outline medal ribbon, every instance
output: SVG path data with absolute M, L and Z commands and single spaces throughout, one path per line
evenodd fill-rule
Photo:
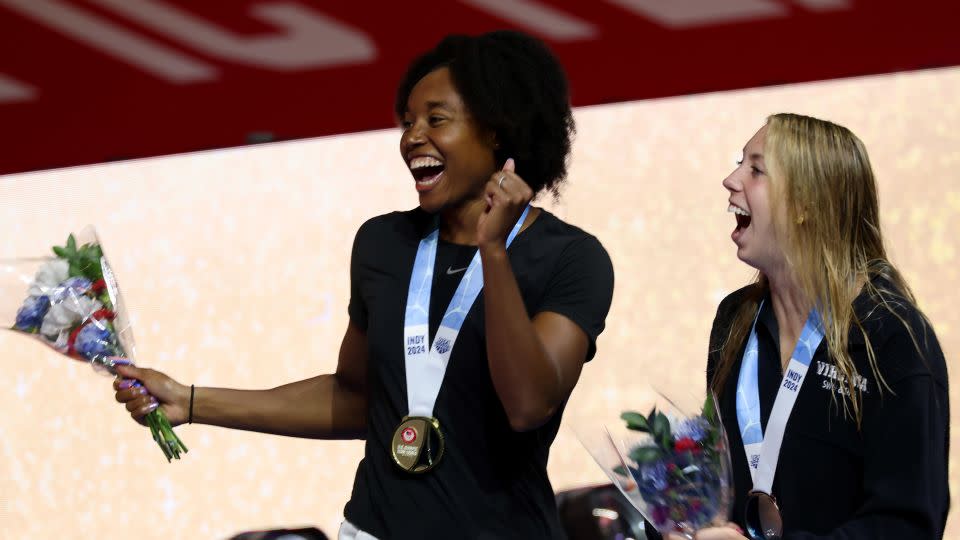
M 483 286 L 483 278 L 479 250 L 475 253 L 448 306 L 431 346 L 428 342 L 430 297 L 432 288 L 439 230 L 436 224 L 430 233 L 420 241 L 409 284 L 404 324 L 404 348 L 409 416 L 432 417 L 434 407 L 452 350 L 467 314 Z M 530 210 L 528 204 L 505 241 L 508 248 L 518 233 Z
M 782 380 L 767 425 L 766 433 L 762 431 L 758 379 L 758 346 L 756 326 L 760 311 L 754 321 L 743 357 L 738 381 L 736 406 L 738 422 L 753 483 L 753 489 L 770 494 L 786 426 L 814 354 L 824 336 L 824 331 L 819 313 L 815 309 L 810 311 Z

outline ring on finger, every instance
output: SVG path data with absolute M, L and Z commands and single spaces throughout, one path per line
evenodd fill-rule
M 503 189 L 502 186 L 503 183 L 505 179 L 505 175 L 501 174 L 498 183 L 498 188 Z

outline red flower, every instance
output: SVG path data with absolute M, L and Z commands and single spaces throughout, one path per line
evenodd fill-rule
M 116 314 L 110 310 L 104 308 L 99 310 L 95 312 L 91 315 L 91 319 L 95 319 L 100 320 L 106 319 L 111 320 L 115 318 Z
M 100 279 L 92 283 L 92 288 L 93 292 L 98 293 L 102 292 L 106 287 L 106 285 L 104 279 Z
M 81 330 L 86 324 L 82 324 L 74 328 L 69 335 L 67 344 L 68 348 L 67 355 L 75 355 L 76 353 L 74 349 L 74 346 L 77 336 Z
M 697 443 L 693 439 L 688 437 L 685 437 L 680 439 L 675 442 L 675 450 L 680 451 L 692 451 L 698 447 Z

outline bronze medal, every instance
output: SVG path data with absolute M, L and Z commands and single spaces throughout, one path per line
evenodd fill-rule
M 438 420 L 430 417 L 408 417 L 404 418 L 400 425 L 396 428 L 391 445 L 391 452 L 394 462 L 402 469 L 411 473 L 424 473 L 434 468 L 442 458 L 444 451 L 444 441 Z

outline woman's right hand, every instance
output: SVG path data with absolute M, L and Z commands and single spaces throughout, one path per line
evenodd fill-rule
M 117 365 L 115 369 L 119 375 L 114 381 L 113 386 L 116 392 L 115 396 L 117 401 L 124 404 L 134 420 L 145 426 L 144 416 L 160 406 L 172 426 L 176 426 L 187 421 L 189 412 L 190 387 L 181 384 L 161 372 L 146 368 L 139 368 L 128 365 Z

